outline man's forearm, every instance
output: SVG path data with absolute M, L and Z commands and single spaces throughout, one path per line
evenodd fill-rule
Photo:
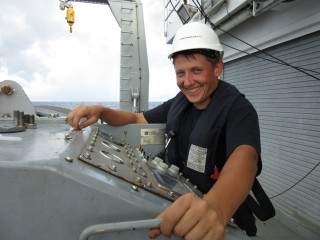
M 250 191 L 255 177 L 257 172 L 258 155 L 253 147 L 246 145 L 242 145 L 237 148 L 231 155 L 227 161 L 216 183 L 204 198 L 208 203 L 214 207 L 217 211 L 221 213 L 225 224 L 230 220 L 237 209 L 245 199 Z
M 120 126 L 128 124 L 141 123 L 147 123 L 142 113 L 133 113 L 128 111 L 120 110 L 116 110 L 108 108 L 102 107 L 100 118 L 103 121 L 111 125 L 116 126 Z

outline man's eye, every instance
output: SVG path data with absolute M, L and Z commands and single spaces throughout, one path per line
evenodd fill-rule
M 177 72 L 176 75 L 178 77 L 182 77 L 183 76 L 183 72 Z

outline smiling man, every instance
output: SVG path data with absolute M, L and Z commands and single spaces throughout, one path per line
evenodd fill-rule
M 238 211 L 240 206 L 247 197 L 254 182 L 256 175 L 261 171 L 260 144 L 260 134 L 257 113 L 249 101 L 232 85 L 219 79 L 224 65 L 222 60 L 223 49 L 216 34 L 208 25 L 198 22 L 194 22 L 181 26 L 174 39 L 169 57 L 172 61 L 176 74 L 176 80 L 180 91 L 176 96 L 157 107 L 142 113 L 134 113 L 106 108 L 101 106 L 81 106 L 70 112 L 67 119 L 71 126 L 77 129 L 85 127 L 100 119 L 112 125 L 121 125 L 133 123 L 166 123 L 166 132 L 174 131 L 176 136 L 169 144 L 166 159 L 169 163 L 180 167 L 180 172 L 194 184 L 205 194 L 203 199 L 189 193 L 182 196 L 158 216 L 163 219 L 159 229 L 150 229 L 149 238 L 155 238 L 162 234 L 168 237 L 173 235 L 193 240 L 202 239 L 207 240 L 224 239 L 226 226 L 229 220 L 233 217 L 236 223 L 243 227 L 243 209 Z M 81 117 L 88 118 L 80 123 Z

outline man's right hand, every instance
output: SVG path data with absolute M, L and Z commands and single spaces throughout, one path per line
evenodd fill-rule
M 103 107 L 101 106 L 93 105 L 91 106 L 78 106 L 67 115 L 67 122 L 75 129 L 81 129 L 93 124 L 99 120 L 103 111 Z M 86 118 L 85 120 L 81 120 L 82 118 Z

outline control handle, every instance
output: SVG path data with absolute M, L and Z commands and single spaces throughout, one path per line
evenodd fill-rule
M 162 219 L 148 219 L 146 220 L 142 220 L 132 221 L 122 222 L 112 223 L 98 224 L 90 226 L 86 228 L 81 232 L 79 240 L 88 240 L 90 236 L 98 234 L 119 231 L 130 231 L 138 229 L 159 228 L 161 223 Z

